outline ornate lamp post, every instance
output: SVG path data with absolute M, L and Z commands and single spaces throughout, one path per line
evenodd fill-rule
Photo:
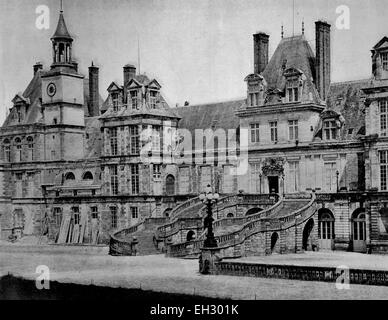
M 204 220 L 204 228 L 207 228 L 207 233 L 206 238 L 204 242 L 204 247 L 207 248 L 212 248 L 217 247 L 217 242 L 214 236 L 213 229 L 213 225 L 212 225 L 214 220 L 212 216 L 213 215 L 212 208 L 213 204 L 217 202 L 219 198 L 219 194 L 217 193 L 213 193 L 210 185 L 208 185 L 205 190 L 205 192 L 199 195 L 199 199 L 206 205 L 207 212 L 207 216 Z

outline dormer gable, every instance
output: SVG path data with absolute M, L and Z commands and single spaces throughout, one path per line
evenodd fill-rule
M 372 53 L 372 73 L 376 80 L 388 79 L 388 37 L 383 37 L 373 48 L 371 51 Z
M 130 79 L 126 85 L 127 88 L 129 89 L 138 88 L 142 87 L 142 84 L 134 78 L 133 78 L 131 79 Z
M 110 93 L 116 91 L 122 90 L 122 89 L 119 85 L 114 82 L 112 82 L 107 89 L 108 92 Z
M 304 81 L 306 78 L 301 70 L 293 67 L 291 67 L 284 70 L 283 75 L 285 79 L 285 92 L 286 102 L 297 102 L 301 101 Z
M 13 99 L 12 98 L 12 103 L 15 105 L 26 104 L 30 104 L 30 100 L 28 98 L 24 98 L 19 92 L 18 95 L 17 93 Z
M 156 90 L 160 90 L 161 88 L 161 86 L 156 79 L 152 79 L 148 85 L 147 84 L 147 88 Z

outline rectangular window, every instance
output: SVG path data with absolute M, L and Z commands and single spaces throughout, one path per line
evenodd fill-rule
M 278 140 L 277 124 L 276 120 L 275 122 L 270 122 L 269 125 L 270 123 L 270 127 L 271 141 L 273 142 L 277 142 Z
M 182 194 L 186 194 L 190 192 L 190 168 L 188 167 L 181 167 L 183 168 L 179 168 L 179 177 L 178 175 L 179 193 Z
M 35 176 L 33 172 L 27 172 L 27 193 L 30 197 L 34 195 L 34 176 Z
M 118 154 L 117 134 L 117 128 L 111 128 L 110 131 L 110 141 L 111 151 L 111 155 L 113 155 L 113 156 Z
M 251 163 L 250 165 L 251 175 L 250 173 L 250 178 L 251 192 L 254 193 L 259 193 L 261 192 L 260 187 L 261 180 L 260 173 L 261 175 L 260 168 L 260 163 Z
M 155 109 L 157 104 L 157 96 L 158 92 L 156 91 L 150 91 L 150 105 L 151 109 Z
M 208 185 L 211 185 L 211 179 L 212 175 L 211 168 L 210 166 L 204 166 L 202 167 L 201 168 L 201 188 L 200 192 L 203 192 Z
M 130 207 L 131 215 L 132 219 L 138 219 L 138 207 Z
M 117 227 L 117 207 L 110 207 L 111 219 L 111 227 L 112 229 L 116 229 Z
M 256 143 L 259 142 L 259 124 L 257 123 L 253 124 L 250 125 L 251 135 L 251 141 L 252 143 Z
M 118 111 L 119 107 L 119 97 L 118 93 L 112 93 L 112 97 L 113 111 L 116 112 Z
M 258 106 L 259 104 L 259 93 L 257 92 L 253 93 L 249 93 L 249 105 L 253 107 L 254 106 Z
M 117 165 L 113 165 L 109 167 L 110 169 L 111 187 L 111 194 L 113 195 L 117 195 L 118 193 L 118 172 Z
M 132 109 L 138 109 L 138 91 L 136 90 L 132 90 L 131 92 L 130 90 L 131 104 Z
M 153 164 L 153 178 L 156 179 L 160 179 L 161 177 L 161 164 Z
M 383 52 L 385 53 L 381 53 L 381 59 L 383 70 L 388 70 L 388 52 Z
M 98 219 L 98 207 L 96 206 L 92 206 L 91 209 L 91 218 L 94 219 Z
M 292 121 L 288 121 L 289 131 L 289 140 L 291 141 L 298 140 L 298 120 L 290 120 Z
M 16 154 L 15 161 L 17 162 L 21 162 L 22 152 L 22 145 L 20 144 L 19 143 L 16 147 Z
M 79 224 L 80 222 L 80 220 L 79 207 L 72 207 L 71 211 L 72 210 L 74 224 Z
M 387 177 L 388 157 L 388 150 L 382 150 L 384 151 L 379 151 L 380 172 L 380 188 L 382 191 L 386 191 L 387 189 Z
M 332 140 L 337 139 L 337 128 L 336 121 L 334 120 L 327 120 L 325 121 L 324 122 L 324 138 L 327 140 Z
M 60 227 L 62 219 L 62 209 L 59 207 L 54 207 L 54 213 L 53 211 L 54 218 L 54 222 L 57 227 Z
M 139 192 L 139 165 L 137 164 L 131 164 L 131 188 L 132 194 L 138 194 Z
M 129 126 L 130 152 L 132 155 L 136 155 L 139 154 L 140 149 L 139 148 L 139 133 L 138 126 L 136 125 L 131 125 L 133 126 Z
M 299 189 L 299 162 L 297 161 L 291 161 L 293 162 L 289 162 L 289 188 L 290 192 L 297 192 Z
M 336 163 L 334 162 L 332 163 L 326 163 L 324 164 L 325 174 L 325 183 L 326 191 L 335 192 L 336 192 L 336 181 L 337 177 L 336 176 Z
M 11 162 L 11 156 L 10 149 L 10 145 L 5 145 L 4 147 L 5 161 L 7 162 Z
M 161 138 L 161 126 L 152 125 L 152 151 L 159 152 L 160 152 Z
M 380 117 L 380 136 L 384 136 L 383 137 L 387 136 L 387 125 L 388 107 L 388 99 L 382 99 L 378 101 Z

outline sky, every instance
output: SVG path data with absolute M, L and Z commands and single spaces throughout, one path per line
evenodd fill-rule
M 270 57 L 281 39 L 281 25 L 284 25 L 285 36 L 301 34 L 302 19 L 305 25 L 305 35 L 315 51 L 315 20 L 325 20 L 331 24 L 332 82 L 346 81 L 369 78 L 371 74 L 371 49 L 383 36 L 388 35 L 388 8 L 384 0 L 92 0 L 63 0 L 64 17 L 69 31 L 74 38 L 73 57 L 79 64 L 79 71 L 86 76 L 92 60 L 100 69 L 100 93 L 105 100 L 107 89 L 112 80 L 122 84 L 122 67 L 129 62 L 138 66 L 140 56 L 140 71 L 157 80 L 162 86 L 162 92 L 170 106 L 183 105 L 185 101 L 195 104 L 229 100 L 244 97 L 246 90 L 244 77 L 253 71 L 253 33 L 263 31 L 270 35 L 269 51 Z M 61 0 L 0 0 L 0 124 L 4 121 L 7 109 L 12 108 L 12 100 L 16 93 L 24 91 L 33 75 L 33 65 L 38 61 L 43 62 L 45 70 L 50 67 L 52 58 L 50 37 L 55 33 Z M 49 29 L 37 29 L 36 22 L 37 16 L 36 7 L 46 5 L 50 11 Z M 349 8 L 349 28 L 339 29 L 336 22 L 341 13 L 336 12 L 337 8 L 344 5 Z

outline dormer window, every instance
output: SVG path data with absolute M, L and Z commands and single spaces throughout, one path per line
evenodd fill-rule
M 287 102 L 296 102 L 300 100 L 299 95 L 299 81 L 297 80 L 289 80 L 287 83 L 286 93 L 287 97 Z
M 337 130 L 338 130 L 336 121 L 333 119 L 327 119 L 329 120 L 325 120 L 323 124 L 324 136 L 325 140 L 332 140 L 337 139 Z
M 150 92 L 150 105 L 151 109 L 155 109 L 156 108 L 157 100 L 157 96 L 158 92 L 153 90 L 151 91 Z
M 253 93 L 249 93 L 249 105 L 252 106 L 258 106 L 259 97 L 259 93 L 257 92 Z
M 112 92 L 112 97 L 113 111 L 116 112 L 118 111 L 119 107 L 119 96 L 117 92 L 113 93 Z
M 132 90 L 130 91 L 131 103 L 132 109 L 138 109 L 138 91 L 136 90 Z
M 388 52 L 385 52 L 381 53 L 381 62 L 383 70 L 388 70 Z

